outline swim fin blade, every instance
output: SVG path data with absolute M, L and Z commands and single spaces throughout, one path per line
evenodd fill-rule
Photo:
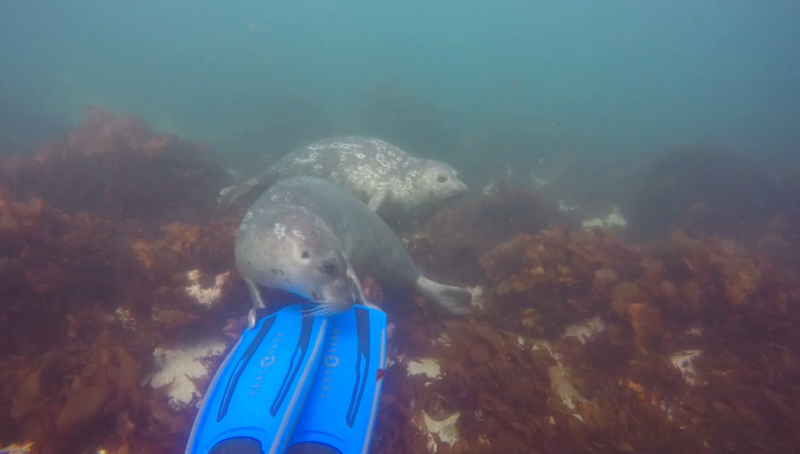
M 382 388 L 386 354 L 386 314 L 380 309 L 357 305 L 346 312 L 328 317 L 330 322 L 319 365 L 306 401 L 288 444 L 286 454 L 335 454 L 368 453 Z
M 253 309 L 250 314 L 250 324 L 214 376 L 194 422 L 185 454 L 209 454 L 238 453 L 243 454 L 282 453 L 300 414 L 317 369 L 329 322 L 327 318 L 303 316 L 303 305 L 290 305 L 268 316 L 264 309 Z

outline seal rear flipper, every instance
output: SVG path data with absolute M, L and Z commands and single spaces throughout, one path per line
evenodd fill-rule
M 356 304 L 350 310 L 330 317 L 327 337 L 321 355 L 321 363 L 317 371 L 304 407 L 288 444 L 287 454 L 334 454 L 367 453 L 370 445 L 383 382 L 382 378 L 386 355 L 386 315 L 383 311 Z
M 274 453 L 283 452 L 302 408 L 318 365 L 318 360 L 327 330 L 328 320 L 317 317 L 304 317 L 302 305 L 290 305 L 271 315 L 265 315 L 266 311 L 257 308 L 251 311 L 251 322 L 216 373 L 207 391 L 195 420 L 185 452 L 187 454 L 214 454 L 223 452 L 256 453 Z
M 470 291 L 460 287 L 444 285 L 430 280 L 423 276 L 420 276 L 417 281 L 417 290 L 427 298 L 433 301 L 448 312 L 458 315 L 463 315 L 471 312 L 471 305 L 472 295 Z

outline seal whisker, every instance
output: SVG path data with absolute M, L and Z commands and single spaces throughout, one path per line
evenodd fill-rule
M 331 315 L 336 312 L 333 309 L 334 306 L 333 306 L 329 304 L 321 306 L 321 312 L 323 317 L 326 317 Z
M 319 300 L 321 301 L 311 301 L 311 302 L 319 305 L 306 309 L 302 309 L 303 316 L 320 317 L 327 317 L 335 312 L 334 307 L 331 301 Z
M 335 305 L 330 303 L 323 305 L 323 310 L 324 316 L 327 316 L 334 315 L 338 312 Z
M 319 307 L 313 307 L 315 308 L 304 309 L 301 313 L 303 318 L 308 317 L 316 317 L 319 315 L 320 309 Z

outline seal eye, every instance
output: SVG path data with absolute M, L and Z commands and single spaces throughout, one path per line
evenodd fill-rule
M 443 175 L 440 174 L 437 178 L 437 180 L 439 183 L 443 183 L 447 181 L 447 176 Z
M 337 275 L 338 269 L 336 265 L 332 263 L 325 263 L 322 267 L 322 271 L 324 272 L 329 276 L 333 278 L 337 277 Z
M 304 259 L 308 259 L 310 256 L 309 252 L 307 251 L 302 251 L 301 256 Z

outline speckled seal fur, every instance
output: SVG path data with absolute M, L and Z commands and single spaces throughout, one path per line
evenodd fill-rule
M 351 193 L 335 183 L 319 177 L 309 176 L 295 176 L 278 181 L 251 204 L 240 223 L 235 249 L 236 267 L 247 284 L 255 307 L 263 307 L 258 286 L 281 289 L 319 303 L 322 313 L 336 313 L 349 309 L 355 300 L 370 304 L 362 292 L 359 276 L 371 276 L 380 286 L 413 288 L 451 313 L 461 314 L 469 312 L 472 295 L 467 289 L 437 283 L 426 278 L 414 263 L 405 247 L 385 222 Z
M 467 187 L 458 177 L 456 170 L 450 165 L 440 161 L 413 157 L 398 147 L 380 139 L 361 136 L 347 136 L 321 140 L 291 152 L 260 176 L 221 190 L 218 202 L 227 209 L 235 200 L 259 186 L 268 185 L 282 178 L 301 175 L 322 177 L 338 184 L 352 193 L 375 212 L 387 210 L 401 216 L 423 216 L 436 211 L 443 205 L 467 192 Z

